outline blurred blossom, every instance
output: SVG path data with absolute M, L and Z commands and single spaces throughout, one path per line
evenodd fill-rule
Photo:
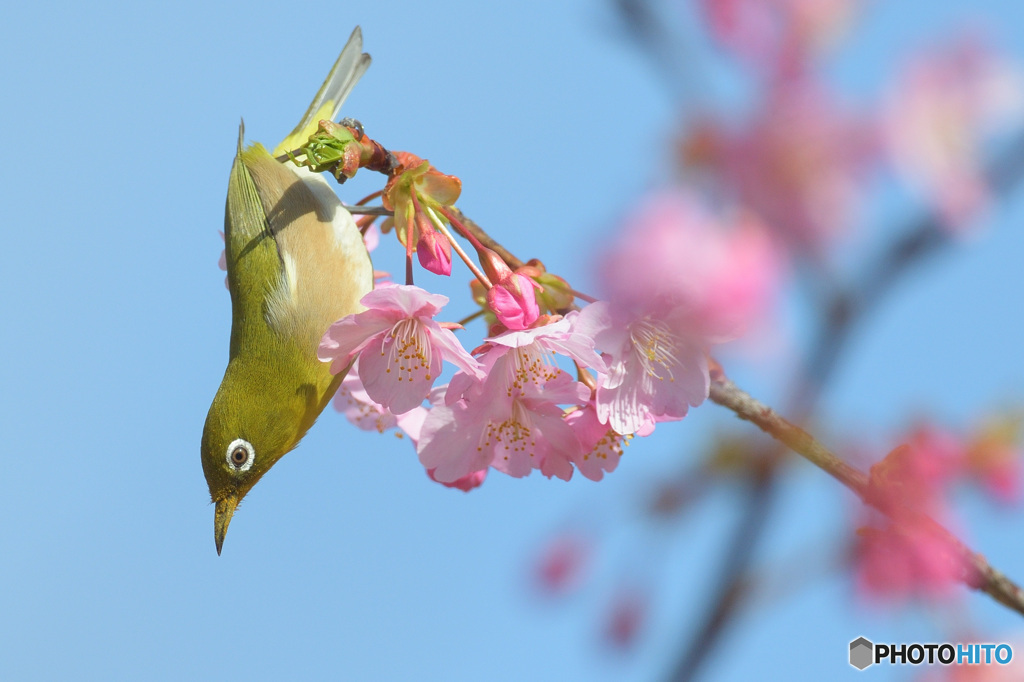
M 965 463 L 966 472 L 976 478 L 987 491 L 1000 502 L 1011 504 L 1020 502 L 1022 493 L 1021 483 L 1023 474 L 1021 462 L 1020 439 L 1021 419 L 1020 415 L 1005 415 L 988 422 L 971 438 L 967 448 Z
M 776 71 L 788 71 L 799 66 L 810 55 L 832 44 L 848 27 L 859 0 L 699 0 L 712 34 L 720 43 L 757 67 L 775 67 Z
M 817 256 L 856 222 L 857 211 L 864 198 L 868 173 L 878 156 L 879 146 L 875 125 L 865 119 L 839 109 L 836 98 L 819 85 L 804 79 L 781 83 L 773 88 L 747 129 L 735 132 L 717 130 L 709 123 L 701 133 L 705 139 L 700 146 L 705 161 L 710 163 L 723 190 L 760 215 L 775 233 L 803 255 Z
M 363 231 L 363 240 L 368 252 L 371 253 L 380 245 L 381 235 L 380 227 L 377 223 L 373 222 Z M 379 271 L 375 269 L 373 275 L 375 286 L 379 286 L 384 281 L 390 279 L 390 273 L 383 271 Z M 378 216 L 363 216 L 361 217 L 375 220 Z
M 562 595 L 579 586 L 592 551 L 591 541 L 578 532 L 563 532 L 551 539 L 543 549 L 535 566 L 535 582 L 539 589 L 548 595 Z
M 874 492 L 902 506 L 939 517 L 946 506 L 946 494 L 949 487 L 960 473 L 965 452 L 965 444 L 959 436 L 937 425 L 921 424 L 909 433 L 905 444 L 893 450 L 880 462 L 870 468 L 870 481 Z
M 367 228 L 363 234 L 363 240 L 368 252 L 372 252 L 379 246 L 381 237 L 380 227 L 375 222 Z M 377 216 L 369 216 L 374 218 Z
M 693 194 L 666 192 L 649 197 L 627 220 L 619 235 L 608 248 L 601 267 L 601 275 L 611 301 L 640 315 L 673 310 L 676 317 L 682 316 L 683 333 L 706 336 L 709 341 L 723 341 L 739 336 L 756 320 L 766 318 L 774 304 L 782 273 L 781 258 L 774 248 L 762 223 L 749 213 L 736 212 L 722 216 L 713 215 Z
M 604 628 L 604 639 L 610 644 L 620 649 L 628 649 L 634 644 L 648 614 L 649 604 L 648 595 L 636 587 L 621 587 L 614 597 L 606 616 Z
M 576 319 L 575 329 L 603 353 L 609 367 L 598 374 L 595 409 L 598 425 L 608 425 L 615 434 L 628 435 L 653 429 L 654 422 L 683 419 L 690 407 L 699 405 L 707 398 L 709 386 L 707 346 L 738 337 L 753 320 L 764 317 L 774 301 L 780 277 L 780 260 L 759 221 L 741 212 L 724 218 L 715 217 L 692 194 L 667 192 L 651 197 L 635 211 L 609 245 L 601 262 L 601 277 L 610 300 L 589 304 Z M 620 443 L 596 429 L 587 429 L 587 440 L 598 444 L 604 459 L 591 459 L 589 447 L 584 466 L 591 478 L 614 468 Z M 582 415 L 573 419 L 581 436 L 589 421 Z
M 700 4 L 713 36 L 725 46 L 743 57 L 758 59 L 768 56 L 774 52 L 778 43 L 779 23 L 775 3 L 770 0 L 700 0 Z
M 342 382 L 332 401 L 334 408 L 343 414 L 354 425 L 363 430 L 383 433 L 393 428 L 397 428 L 410 438 L 413 444 L 417 443 L 422 425 L 428 410 L 421 405 L 400 415 L 393 414 L 380 404 L 372 400 L 366 392 L 358 375 L 356 367 L 352 367 Z
M 921 524 L 910 523 L 898 525 L 888 523 L 880 527 L 868 527 L 859 530 L 856 551 L 858 588 L 868 597 L 886 599 L 904 599 L 913 595 L 926 599 L 945 599 L 951 597 L 963 574 L 963 568 L 953 546 L 949 543 L 948 538 Z
M 855 555 L 858 587 L 868 596 L 879 598 L 905 598 L 916 595 L 927 599 L 947 598 L 964 575 L 965 567 L 949 536 L 928 519 L 942 522 L 948 515 L 948 490 L 954 478 L 961 470 L 965 446 L 960 439 L 948 431 L 931 425 L 918 427 L 910 434 L 908 440 L 871 468 L 868 493 L 889 515 L 873 525 L 859 530 Z
M 218 268 L 222 271 L 227 271 L 226 256 L 226 250 L 222 249 L 218 262 Z M 224 284 L 226 289 L 230 290 L 229 284 L 227 275 L 224 279 Z M 223 243 L 224 239 L 225 241 L 225 236 L 224 232 L 219 230 L 219 233 Z
M 1019 118 L 1024 112 L 1024 83 L 1018 70 L 979 41 L 963 39 L 957 42 L 920 56 L 907 67 L 891 86 L 884 110 L 886 140 L 896 166 L 910 184 L 919 188 L 935 206 L 950 226 L 961 226 L 985 207 L 990 198 L 983 167 L 983 143 L 987 136 Z

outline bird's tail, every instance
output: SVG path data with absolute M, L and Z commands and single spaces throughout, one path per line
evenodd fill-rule
M 353 88 L 368 68 L 371 61 L 370 55 L 362 52 L 362 39 L 361 28 L 357 26 L 353 31 L 346 44 L 300 122 L 295 128 L 273 151 L 273 156 L 279 156 L 304 144 L 309 136 L 315 132 L 319 121 L 324 119 L 337 120 L 340 109 Z

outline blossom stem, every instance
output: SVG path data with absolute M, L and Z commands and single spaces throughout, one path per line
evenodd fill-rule
M 485 246 L 476 234 L 466 228 L 462 221 L 454 215 L 454 211 L 443 208 L 438 209 L 464 237 L 471 242 L 476 249 L 481 250 L 485 248 Z
M 378 190 L 368 195 L 356 203 L 356 206 L 363 206 L 368 202 L 374 199 L 381 197 L 383 194 L 383 190 Z
M 486 247 L 499 255 L 513 271 L 525 265 L 523 261 L 519 259 L 495 240 L 475 223 L 455 207 L 441 209 L 442 213 L 460 233 L 464 236 L 477 248 Z
M 1005 606 L 1024 616 L 1024 590 L 1001 572 L 991 566 L 983 556 L 972 551 L 949 531 L 927 516 L 902 507 L 895 508 L 881 496 L 872 493 L 868 475 L 845 462 L 809 434 L 739 388 L 724 376 L 715 376 L 712 380 L 709 399 L 734 412 L 739 418 L 749 421 L 766 433 L 833 477 L 857 495 L 864 503 L 874 507 L 896 522 L 910 518 L 923 523 L 935 531 L 959 558 L 963 568 L 961 579 L 968 586 L 986 593 Z
M 448 240 L 452 247 L 474 275 L 481 283 L 485 288 L 490 289 L 492 285 L 486 276 L 476 265 L 461 247 L 447 228 L 444 223 L 430 207 L 426 205 L 425 209 L 431 221 L 434 225 Z
M 376 220 L 378 216 L 368 215 L 363 215 L 356 221 L 356 225 L 359 230 L 361 235 L 365 237 L 366 233 Z
M 577 371 L 577 380 L 587 386 L 592 392 L 596 391 L 597 387 L 595 379 L 593 375 L 579 364 L 578 362 L 574 361 Z
M 511 269 L 515 270 L 526 264 L 500 244 L 474 222 L 452 206 L 450 210 L 439 209 L 457 230 L 463 235 L 477 248 L 485 247 L 497 253 Z M 569 291 L 574 297 L 589 303 L 595 302 L 599 299 L 569 287 Z M 455 243 L 446 231 L 446 235 L 455 247 Z M 485 286 L 489 287 L 484 279 Z M 457 218 L 452 214 L 458 214 Z
M 580 292 L 572 288 L 569 288 L 568 291 L 575 297 L 589 303 L 595 303 L 598 299 L 582 292 Z
M 475 312 L 468 315 L 460 320 L 456 323 L 460 326 L 464 326 L 468 323 L 485 315 L 487 311 L 481 308 Z
M 300 147 L 300 148 L 286 152 L 274 158 L 281 163 L 286 163 L 290 161 L 294 158 L 305 157 L 306 153 L 304 148 Z

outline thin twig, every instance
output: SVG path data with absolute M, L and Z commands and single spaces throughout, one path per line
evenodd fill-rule
M 470 314 L 458 321 L 456 324 L 463 327 L 470 322 L 481 317 L 485 315 L 487 311 L 482 308 Z
M 524 262 L 519 259 L 495 240 L 474 222 L 458 209 L 453 206 L 447 210 L 456 216 L 460 227 L 467 232 L 484 246 L 497 253 L 513 271 L 524 265 Z
M 343 208 L 351 214 L 383 216 L 393 216 L 394 212 L 381 206 L 371 206 L 347 205 L 343 204 Z

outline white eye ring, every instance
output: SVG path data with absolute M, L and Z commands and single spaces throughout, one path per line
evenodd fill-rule
M 226 453 L 226 460 L 229 467 L 236 471 L 242 472 L 249 470 L 253 463 L 255 454 L 253 446 L 246 440 L 239 438 L 231 442 L 228 447 Z M 245 458 L 242 460 L 243 454 Z

